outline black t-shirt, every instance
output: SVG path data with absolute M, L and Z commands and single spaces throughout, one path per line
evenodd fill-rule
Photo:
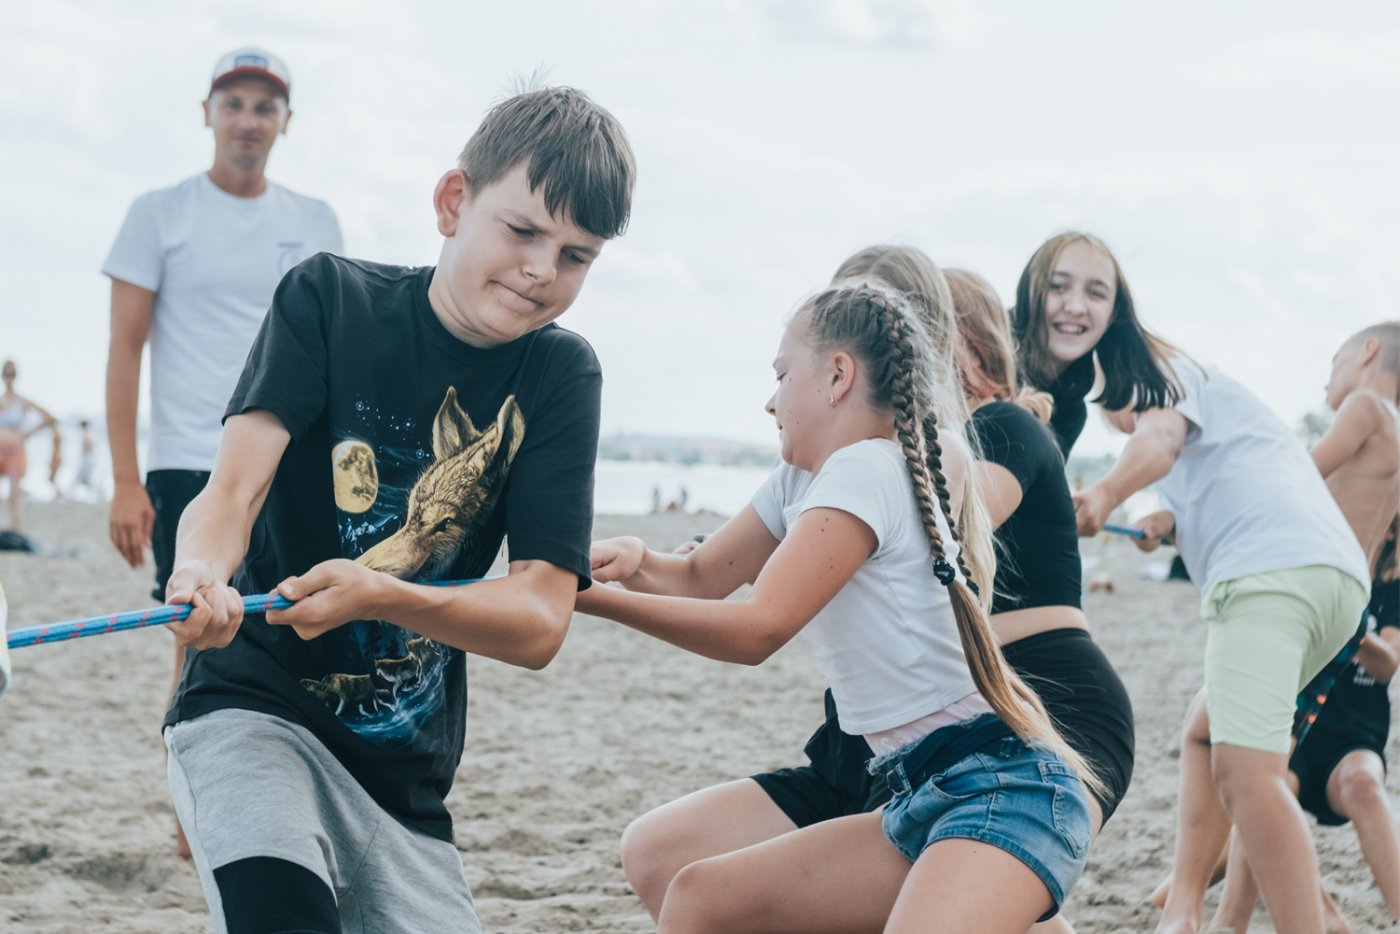
M 1049 425 L 1063 459 L 1068 460 L 1071 451 L 1087 422 L 1087 408 L 1086 397 L 1096 381 L 1092 353 L 1069 365 L 1055 382 L 1045 389 L 1051 394 L 1054 405 Z
M 981 449 L 981 459 L 1004 467 L 1019 481 L 1023 500 L 997 531 L 997 566 L 992 614 L 1040 606 L 1080 606 L 1082 573 L 1074 509 L 1065 476 L 1064 463 L 1047 428 L 1032 414 L 1011 402 L 992 402 L 974 410 L 970 423 Z
M 507 539 L 510 560 L 543 560 L 575 573 L 587 587 L 601 381 L 597 359 L 584 339 L 552 324 L 498 348 L 478 349 L 455 339 L 434 315 L 426 294 L 433 270 L 369 264 L 321 254 L 297 266 L 282 280 L 225 416 L 261 409 L 274 413 L 292 435 L 257 522 L 236 586 L 244 593 L 262 592 L 328 558 L 350 558 L 405 579 L 431 581 L 482 577 Z M 354 621 L 310 641 L 253 614 L 228 647 L 190 655 L 167 725 L 223 708 L 243 708 L 279 716 L 309 728 L 391 815 L 438 838 L 451 839 L 451 820 L 443 804 L 462 754 L 466 711 L 465 653 L 382 621 Z
M 1375 750 L 1384 750 L 1388 738 L 1391 714 L 1387 683 L 1379 682 L 1353 659 L 1340 673 L 1303 744 L 1315 735 L 1326 735 L 1349 742 L 1367 742 Z M 1368 613 L 1374 618 L 1377 632 L 1388 627 L 1400 627 L 1400 580 L 1374 585 Z

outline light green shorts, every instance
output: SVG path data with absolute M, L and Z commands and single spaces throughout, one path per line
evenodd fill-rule
M 1243 577 L 1218 583 L 1202 603 L 1202 616 L 1207 625 L 1205 676 L 1211 744 L 1219 743 L 1285 755 L 1290 752 L 1291 730 L 1298 692 L 1339 652 L 1356 630 L 1369 595 L 1359 581 L 1331 566 L 1316 565 Z

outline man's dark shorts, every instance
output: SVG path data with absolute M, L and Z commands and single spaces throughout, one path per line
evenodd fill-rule
M 152 548 L 155 566 L 155 579 L 152 597 L 161 603 L 165 602 L 165 588 L 173 569 L 176 535 L 180 517 L 192 499 L 203 490 L 210 476 L 210 472 L 174 469 L 150 470 L 146 477 L 146 489 L 151 501 L 155 515 L 152 533 Z

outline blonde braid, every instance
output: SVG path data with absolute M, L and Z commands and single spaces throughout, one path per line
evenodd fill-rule
M 942 508 L 944 518 L 956 541 L 959 537 L 957 533 L 959 523 L 954 517 L 946 478 L 942 469 L 942 446 L 938 438 L 938 421 L 935 412 L 927 411 L 923 421 L 924 441 L 927 453 L 926 461 L 927 471 L 931 476 Z M 964 556 L 964 550 L 960 547 L 956 556 L 957 568 L 974 594 L 980 594 L 980 589 L 974 579 Z
M 934 559 L 933 572 L 947 589 L 965 657 L 976 688 L 1002 719 L 1023 741 L 1038 741 L 1052 749 L 1076 770 L 1087 787 L 1101 793 L 1105 788 L 1086 761 L 1060 737 L 1041 700 L 1005 662 L 983 610 L 967 586 L 954 579 L 937 522 L 933 499 L 937 497 L 956 543 L 946 482 L 941 469 L 941 448 L 936 435 L 936 424 L 915 374 L 922 372 L 907 310 L 876 292 L 866 299 L 880 330 L 888 337 L 889 367 L 883 370 L 887 376 L 888 400 L 893 409 L 895 429 L 912 483 L 918 509 Z M 970 580 L 960 550 L 956 560 L 965 580 Z
M 943 542 L 937 526 L 934 498 L 938 498 L 945 516 L 951 507 L 945 483 L 939 490 L 931 482 L 929 471 L 915 467 L 925 463 L 923 448 L 926 441 L 913 414 L 920 408 L 912 375 L 912 345 L 905 331 L 905 324 L 895 310 L 872 303 L 873 309 L 886 326 L 894 356 L 890 387 L 890 401 L 894 409 L 896 434 L 908 466 L 918 510 L 935 558 L 935 566 L 946 563 Z

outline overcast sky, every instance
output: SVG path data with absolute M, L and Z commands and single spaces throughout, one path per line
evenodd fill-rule
M 438 254 L 430 192 L 486 109 L 518 78 L 544 67 L 551 82 L 581 86 L 622 119 L 639 158 L 639 181 L 629 233 L 606 247 L 575 307 L 560 321 L 590 339 L 605 367 L 604 431 L 697 434 L 771 442 L 769 366 L 785 316 L 852 251 L 875 241 L 915 243 L 940 262 L 983 272 L 1009 300 L 1023 263 L 1044 238 L 1068 227 L 1095 231 L 1117 251 L 1148 326 L 1245 382 L 1290 423 L 1319 405 L 1332 351 L 1353 330 L 1396 314 L 1400 280 L 1400 8 L 1388 3 L 1183 3 L 1167 5 L 910 0 L 522 3 L 243 0 L 239 3 L 7 0 L 0 32 L 0 354 L 19 360 L 20 390 L 63 414 L 101 412 L 109 285 L 98 271 L 132 197 L 209 168 L 213 142 L 198 110 L 216 57 L 234 46 L 259 43 L 287 59 L 292 72 L 294 121 L 271 155 L 270 177 L 333 204 L 353 257 L 431 265 Z M 1115 441 L 1094 423 L 1079 451 L 1107 450 Z

